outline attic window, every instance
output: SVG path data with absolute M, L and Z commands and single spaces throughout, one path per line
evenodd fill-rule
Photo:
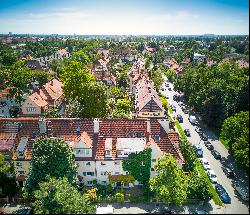
M 137 133 L 137 137 L 140 138 L 142 137 L 142 132 L 141 131 Z
M 159 135 L 155 135 L 154 137 L 154 141 L 157 142 L 161 141 L 160 140 L 160 136 Z
M 130 133 L 130 137 L 134 137 L 135 135 L 135 134 L 132 130 Z

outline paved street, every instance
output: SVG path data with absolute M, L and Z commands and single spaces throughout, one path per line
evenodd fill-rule
M 216 173 L 218 179 L 218 183 L 222 185 L 225 188 L 232 200 L 231 204 L 224 204 L 224 213 L 231 214 L 229 213 L 248 214 L 249 212 L 249 203 L 243 202 L 240 197 L 237 193 L 232 186 L 232 179 L 227 178 L 221 167 L 222 165 L 221 161 L 215 159 L 211 153 L 206 147 L 201 140 L 200 136 L 195 130 L 195 126 L 191 125 L 188 119 L 189 114 L 184 114 L 177 102 L 173 100 L 173 95 L 178 94 L 177 92 L 173 91 L 173 86 L 170 82 L 168 87 L 163 86 L 164 90 L 162 93 L 170 98 L 167 100 L 169 104 L 174 104 L 176 107 L 176 113 L 172 114 L 172 117 L 178 114 L 183 115 L 183 123 L 181 123 L 183 130 L 187 128 L 190 130 L 191 136 L 187 139 L 193 144 L 197 144 L 201 143 L 203 151 L 203 155 L 208 161 L 210 165 L 212 170 Z M 219 151 L 222 157 L 226 158 L 226 163 L 232 166 L 235 171 L 237 180 L 243 180 L 247 187 L 249 183 L 247 175 L 242 173 L 242 171 L 238 170 L 234 163 L 234 159 L 229 155 L 228 151 L 225 147 L 211 131 L 201 122 L 199 122 L 204 133 L 208 135 L 208 139 L 213 145 L 216 150 Z M 168 90 L 169 86 L 172 90 L 170 91 Z

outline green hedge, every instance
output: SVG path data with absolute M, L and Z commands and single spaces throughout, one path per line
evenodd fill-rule
M 210 180 L 206 173 L 199 160 L 197 158 L 196 165 L 197 169 L 202 176 L 204 177 L 207 182 L 209 186 L 209 190 L 212 196 L 213 201 L 214 199 L 215 204 L 221 206 L 222 204 L 222 202 L 215 189 L 213 186 L 213 185 Z
M 186 140 L 187 138 L 178 120 L 177 120 L 175 121 L 174 121 L 177 128 L 182 139 Z

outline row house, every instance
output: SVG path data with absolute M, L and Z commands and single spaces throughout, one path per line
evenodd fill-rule
M 16 111 L 18 112 L 20 106 L 16 99 L 14 95 L 11 95 L 10 91 L 14 88 L 8 87 L 0 91 L 0 117 L 11 117 L 13 112 Z
M 67 51 L 67 47 L 66 49 L 61 49 L 57 51 L 57 52 L 50 56 L 44 56 L 39 58 L 33 59 L 28 60 L 28 61 L 24 64 L 33 70 L 48 70 L 49 63 L 50 63 L 54 60 L 60 60 L 67 59 L 71 57 L 71 54 Z
M 16 178 L 20 185 L 22 186 L 28 175 L 30 166 L 30 162 L 32 158 L 32 147 L 35 140 L 40 137 L 57 138 L 61 138 L 65 140 L 75 155 L 75 160 L 77 164 L 77 170 L 76 175 L 79 183 L 81 182 L 88 186 L 92 186 L 95 179 L 99 184 L 105 185 L 109 183 L 108 175 L 115 176 L 123 174 L 129 174 L 129 172 L 123 170 L 122 165 L 123 161 L 127 158 L 130 153 L 137 153 L 142 151 L 146 148 L 152 148 L 151 177 L 154 177 L 156 173 L 152 166 L 163 153 L 169 153 L 173 155 L 180 166 L 183 164 L 183 158 L 178 147 L 179 139 L 178 133 L 173 132 L 169 132 L 169 122 L 165 119 L 103 119 L 53 118 L 48 119 L 28 118 L 9 118 L 7 119 L 0 119 L 0 150 L 4 145 L 11 155 L 14 162 Z M 140 181 L 136 181 L 135 185 L 141 185 Z M 128 187 L 134 186 L 131 184 L 127 184 Z M 143 165 L 143 163 L 138 163 L 138 165 Z
M 110 60 L 107 58 L 104 58 L 100 59 L 95 62 L 94 62 L 93 66 L 91 66 L 89 67 L 90 71 L 91 74 L 95 77 L 97 81 L 100 81 L 109 86 L 114 85 L 116 85 L 116 79 L 115 77 L 108 68 L 107 64 L 108 64 Z
M 185 71 L 184 70 L 183 66 L 178 64 L 175 59 L 171 58 L 172 59 L 168 58 L 163 61 L 163 65 L 167 67 L 169 69 L 171 69 L 175 71 L 177 76 L 184 74 Z M 183 64 L 187 64 L 189 63 L 188 59 L 184 59 Z
M 43 85 L 41 89 L 36 89 L 38 90 L 29 96 L 27 98 L 21 105 L 21 114 L 19 115 L 26 116 L 38 116 L 42 115 L 48 108 L 56 106 L 59 107 L 62 105 L 63 97 L 62 82 L 59 81 L 58 78 L 52 78 L 49 82 L 44 85 Z
M 139 60 L 139 61 L 135 62 L 130 71 L 128 75 L 130 83 L 130 91 L 135 97 L 135 111 L 134 117 L 139 118 L 161 118 L 165 117 L 165 110 L 162 104 L 154 86 L 153 81 L 149 79 L 147 72 L 143 67 L 144 63 Z

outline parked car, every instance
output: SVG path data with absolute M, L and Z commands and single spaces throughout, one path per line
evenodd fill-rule
M 190 214 L 207 214 L 209 213 L 205 210 L 201 209 L 197 209 L 194 211 L 195 212 Z
M 216 191 L 218 194 L 223 203 L 231 203 L 231 199 L 227 192 L 226 191 L 223 187 L 222 185 L 218 184 L 216 184 L 215 187 Z
M 208 170 L 207 172 L 207 176 L 208 175 L 211 182 L 216 184 L 217 182 L 217 176 L 216 176 L 214 171 L 212 170 Z
M 19 209 L 16 211 L 15 210 L 15 214 L 34 214 L 34 210 L 31 208 L 23 208 Z
M 208 141 L 204 141 L 204 143 L 207 148 L 207 149 L 212 150 L 214 149 L 214 146 Z
M 172 91 L 172 89 L 170 88 L 167 89 L 170 91 Z
M 184 129 L 184 132 L 186 136 L 190 137 L 191 136 L 190 131 L 189 129 Z
M 203 167 L 205 171 L 207 171 L 211 170 L 211 168 L 209 164 L 203 164 Z
M 173 95 L 173 100 L 176 101 L 178 97 L 177 95 Z
M 225 173 L 227 177 L 232 178 L 234 177 L 234 173 L 229 167 L 223 166 L 222 165 L 222 169 L 224 173 Z
M 169 83 L 166 83 L 165 86 L 168 87 L 169 87 Z
M 176 112 L 176 108 L 175 105 L 171 104 L 171 106 L 170 106 L 172 110 L 172 111 Z
M 242 185 L 238 182 L 235 182 L 234 181 L 233 186 L 238 193 L 242 199 L 243 200 L 248 202 L 249 200 L 249 190 L 247 190 L 247 188 Z
M 196 125 L 197 125 L 197 120 L 195 116 L 191 115 L 190 115 L 188 119 L 189 120 L 191 124 Z
M 207 160 L 204 158 L 199 158 L 200 161 L 202 165 L 207 164 L 208 165 L 209 164 Z
M 202 158 L 203 156 L 203 151 L 199 143 L 198 145 L 194 145 L 194 146 L 197 150 L 197 154 L 199 158 Z
M 164 91 L 164 88 L 161 88 L 162 91 Z
M 200 135 L 201 135 L 201 138 L 203 141 L 207 141 L 208 140 L 208 136 L 202 132 Z
M 203 132 L 201 128 L 200 127 L 196 127 L 195 130 L 198 134 L 202 133 Z
M 188 114 L 189 112 L 188 108 L 187 110 L 186 108 L 184 111 L 184 114 Z
M 180 123 L 183 123 L 183 118 L 179 113 L 176 118 Z
M 212 150 L 212 152 L 211 152 L 214 157 L 219 160 L 221 159 L 221 157 L 220 153 L 216 150 Z

